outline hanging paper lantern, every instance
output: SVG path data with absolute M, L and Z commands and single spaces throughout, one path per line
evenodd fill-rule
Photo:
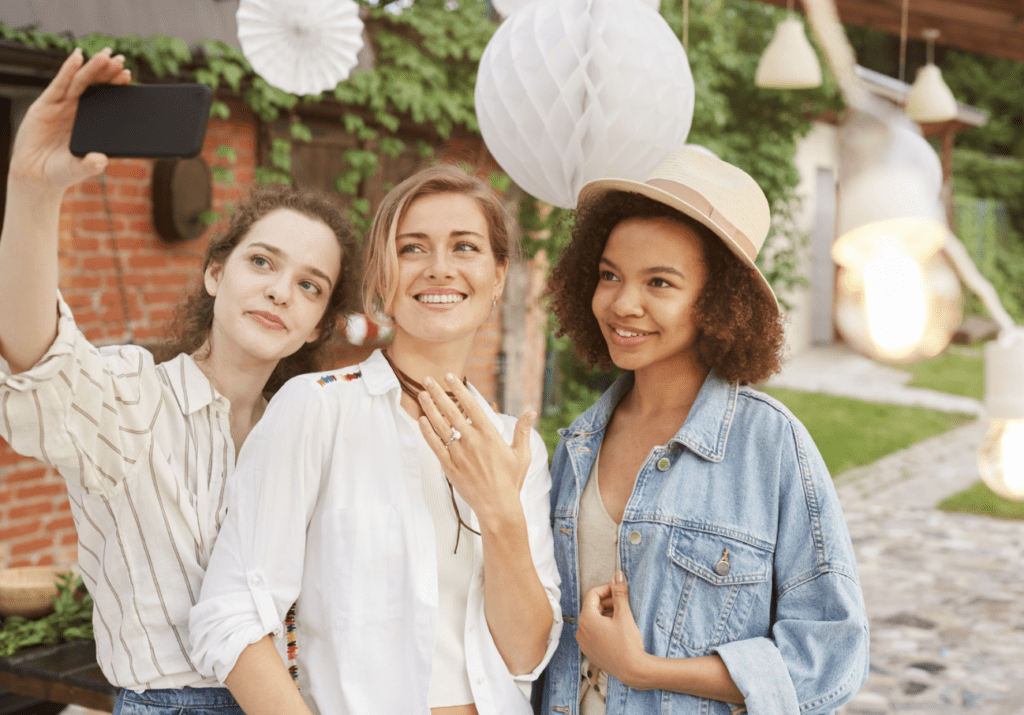
M 481 59 L 475 93 L 476 109 L 482 135 L 491 154 L 517 184 L 535 197 L 561 207 L 574 208 L 579 189 L 590 180 L 613 177 L 643 181 L 666 155 L 684 145 L 691 125 L 694 105 L 694 84 L 684 48 L 662 17 L 642 0 L 545 0 L 531 3 L 504 22 L 491 39 Z
M 357 63 L 357 55 L 363 44 L 362 36 L 363 24 L 359 17 L 359 6 L 352 0 L 241 0 L 236 15 L 239 39 L 243 53 L 255 71 L 270 84 L 284 91 L 296 94 L 315 94 L 332 89 L 347 77 Z

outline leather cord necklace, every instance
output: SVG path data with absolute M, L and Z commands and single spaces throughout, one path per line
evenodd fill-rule
M 398 379 L 402 392 L 409 396 L 419 405 L 418 395 L 426 390 L 422 384 L 413 379 L 396 366 L 386 349 L 382 353 Z M 450 492 L 451 502 L 459 523 L 455 546 L 453 553 L 457 553 L 462 527 L 479 536 L 480 532 L 474 529 L 462 519 L 454 493 L 454 488 L 449 478 L 444 474 Z M 460 411 L 465 413 L 453 392 L 445 392 L 459 407 Z M 463 377 L 463 385 L 468 383 Z

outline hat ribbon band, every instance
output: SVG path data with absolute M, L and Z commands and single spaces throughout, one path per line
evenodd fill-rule
M 717 225 L 751 261 L 755 260 L 758 250 L 750 239 L 739 229 L 714 208 L 710 201 L 697 191 L 691 188 L 670 180 L 653 178 L 646 181 L 648 185 L 671 194 L 687 203 Z

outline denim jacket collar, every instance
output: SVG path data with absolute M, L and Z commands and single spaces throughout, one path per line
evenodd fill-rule
M 713 370 L 703 384 L 683 425 L 669 442 L 685 447 L 697 455 L 711 462 L 723 461 L 726 452 L 727 442 L 736 406 L 740 386 L 723 381 Z M 624 373 L 601 397 L 594 405 L 581 415 L 567 428 L 559 430 L 560 437 L 567 440 L 585 438 L 597 433 L 603 433 L 617 404 L 632 389 L 634 382 L 634 373 L 630 371 Z

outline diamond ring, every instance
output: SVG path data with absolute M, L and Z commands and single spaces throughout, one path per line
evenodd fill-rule
M 458 430 L 453 428 L 452 434 L 450 438 L 444 445 L 447 449 L 454 441 L 461 439 L 461 434 Z

